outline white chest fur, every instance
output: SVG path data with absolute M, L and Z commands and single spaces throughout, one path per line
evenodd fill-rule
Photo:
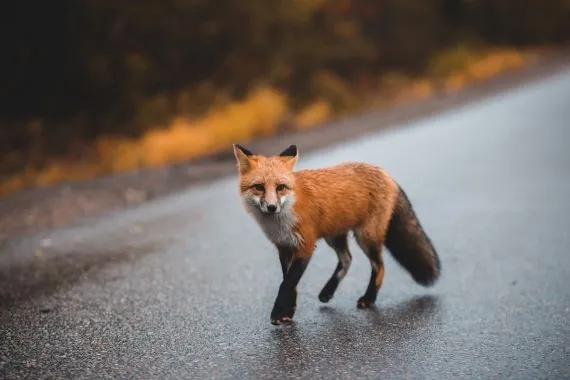
M 256 220 L 269 240 L 276 245 L 291 246 L 298 246 L 300 239 L 295 227 L 296 221 L 296 217 L 292 214 L 290 210 L 284 210 L 278 214 L 269 215 L 260 213 L 257 209 L 253 214 Z

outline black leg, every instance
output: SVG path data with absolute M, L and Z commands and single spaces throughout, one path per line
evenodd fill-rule
M 297 294 L 296 287 L 304 272 L 309 262 L 309 258 L 293 257 L 288 270 L 285 274 L 283 281 L 280 286 L 271 314 L 271 323 L 277 325 L 282 323 L 291 321 L 295 312 Z
M 293 249 L 289 247 L 278 247 L 279 258 L 282 270 L 283 278 L 284 279 L 285 279 L 286 274 L 291 263 L 291 260 L 293 256 Z
M 326 303 L 332 298 L 339 284 L 342 280 L 350 267 L 352 261 L 352 257 L 348 247 L 347 235 L 346 234 L 324 239 L 330 247 L 334 249 L 339 261 L 332 275 L 321 291 L 318 297 L 320 301 Z
M 368 286 L 363 296 L 358 299 L 357 303 L 357 307 L 362 309 L 371 307 L 375 303 L 379 289 L 382 285 L 384 274 L 384 267 L 381 255 L 381 251 L 374 247 L 370 247 L 366 252 L 371 264 L 371 274 Z
M 377 271 L 372 267 L 370 280 L 367 288 L 364 295 L 358 299 L 357 306 L 359 308 L 367 308 L 371 307 L 371 305 L 375 303 L 377 296 L 377 291 L 375 283 L 376 281 Z

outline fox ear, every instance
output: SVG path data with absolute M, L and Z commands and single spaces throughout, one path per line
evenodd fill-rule
M 297 161 L 299 156 L 299 152 L 297 146 L 295 145 L 291 145 L 287 148 L 282 152 L 281 152 L 279 156 L 282 162 L 292 171 Z
M 251 170 L 253 166 L 253 164 L 250 158 L 253 154 L 252 152 L 238 144 L 233 144 L 233 149 L 237 162 L 240 173 L 245 173 Z

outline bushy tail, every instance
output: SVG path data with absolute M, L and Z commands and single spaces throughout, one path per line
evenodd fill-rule
M 387 234 L 384 243 L 393 256 L 411 275 L 415 281 L 419 284 L 427 287 L 433 285 L 439 277 L 440 273 L 440 263 L 438 255 L 429 238 L 426 234 L 413 210 L 411 203 L 403 189 L 399 187 L 399 192 L 396 203 L 388 228 Z

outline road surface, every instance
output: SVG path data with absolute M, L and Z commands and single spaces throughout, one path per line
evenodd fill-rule
M 336 265 L 336 256 L 321 242 L 299 286 L 298 309 L 293 326 L 270 326 L 269 315 L 281 276 L 276 252 L 250 217 L 246 215 L 239 200 L 235 176 L 109 216 L 87 220 L 76 226 L 8 241 L 0 248 L 0 378 L 192 378 L 203 379 L 340 378 L 427 378 L 562 379 L 570 376 L 570 70 L 544 80 L 382 133 L 368 135 L 316 153 L 303 155 L 303 141 L 298 142 L 301 154 L 300 168 L 313 168 L 352 159 L 379 164 L 389 170 L 407 191 L 423 224 L 441 254 L 442 278 L 432 289 L 421 288 L 387 254 L 385 281 L 374 310 L 357 310 L 356 301 L 367 285 L 370 264 L 351 240 L 354 264 L 329 305 L 321 304 L 316 297 Z

